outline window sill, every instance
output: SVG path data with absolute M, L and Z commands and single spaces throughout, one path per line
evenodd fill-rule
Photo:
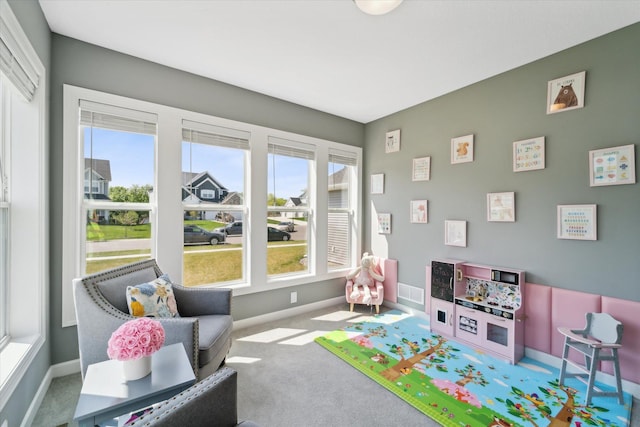
M 0 408 L 3 408 L 7 402 L 30 365 L 41 346 L 44 340 L 37 336 L 33 336 L 22 339 L 12 339 L 0 352 Z

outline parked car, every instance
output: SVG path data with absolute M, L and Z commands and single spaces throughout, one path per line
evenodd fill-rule
M 226 226 L 214 229 L 213 231 L 217 233 L 221 233 L 227 235 L 242 235 L 243 231 L 243 225 L 242 221 L 236 221 L 226 225 Z
M 184 225 L 184 244 L 197 244 L 208 243 L 212 245 L 216 245 L 225 241 L 225 234 L 221 233 L 215 231 L 211 232 L 205 230 L 198 226 L 192 225 Z
M 287 241 L 291 239 L 291 235 L 288 232 L 280 230 L 276 228 L 272 227 L 268 227 L 268 241 Z
M 278 224 L 274 227 L 282 231 L 290 232 L 294 232 L 295 230 L 295 224 L 291 221 L 283 221 Z

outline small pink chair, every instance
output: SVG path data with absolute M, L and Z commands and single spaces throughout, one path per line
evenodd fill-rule
M 369 286 L 371 297 L 371 301 L 367 304 L 370 306 L 375 306 L 376 310 L 376 314 L 379 314 L 379 308 L 384 299 L 384 287 L 382 282 L 375 280 L 375 284 Z M 365 292 L 360 292 L 359 297 L 355 299 L 351 298 L 354 283 L 353 280 L 347 280 L 345 290 L 346 301 L 350 304 L 350 311 L 354 311 L 354 304 L 365 304 L 363 300 L 365 296 Z M 377 265 L 376 270 L 380 271 L 381 258 L 376 258 Z

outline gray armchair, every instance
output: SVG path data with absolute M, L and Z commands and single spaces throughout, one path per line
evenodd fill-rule
M 128 312 L 126 297 L 126 287 L 152 281 L 163 274 L 155 260 L 151 259 L 119 267 L 74 280 L 73 285 L 81 368 L 83 379 L 90 364 L 107 360 L 107 344 L 111 335 L 120 325 L 133 318 Z M 180 317 L 172 318 L 158 318 L 165 330 L 165 344 L 183 343 L 197 378 L 203 378 L 214 372 L 223 362 L 231 346 L 231 335 L 233 324 L 231 313 L 231 289 L 189 288 L 174 284 L 173 288 Z
M 251 421 L 245 421 L 238 424 L 237 415 L 237 371 L 224 367 L 183 392 L 154 406 L 151 410 L 127 426 L 132 427 L 171 427 L 178 426 L 201 427 L 230 427 L 234 426 L 249 427 L 260 427 Z

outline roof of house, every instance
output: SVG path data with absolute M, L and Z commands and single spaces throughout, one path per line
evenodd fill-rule
M 203 178 L 207 177 L 218 187 L 225 190 L 227 188 L 214 178 L 208 171 L 204 171 L 199 173 L 190 172 L 186 172 L 182 171 L 182 186 L 188 187 L 193 184 L 194 184 Z
M 112 177 L 111 179 L 110 160 L 85 158 L 85 169 L 91 169 L 97 174 L 107 181 L 111 181 Z
M 244 202 L 243 201 L 242 195 L 238 192 L 230 192 L 220 203 L 220 204 L 229 205 L 240 205 Z

